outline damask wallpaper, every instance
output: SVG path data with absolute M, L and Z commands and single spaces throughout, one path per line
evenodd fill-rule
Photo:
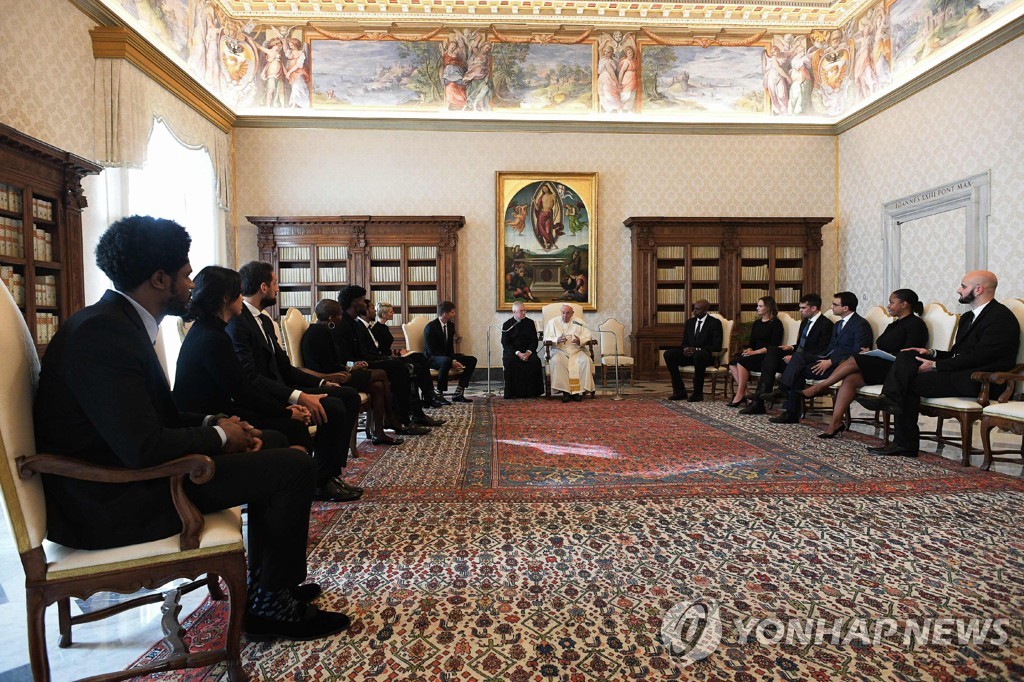
M 598 310 L 585 316 L 592 327 L 612 316 L 630 327 L 632 298 L 629 231 L 621 224 L 626 217 L 647 215 L 714 216 L 823 216 L 834 214 L 834 139 L 822 136 L 746 136 L 490 133 L 252 129 L 236 129 L 237 198 L 241 263 L 257 255 L 255 229 L 244 220 L 244 215 L 401 214 L 466 215 L 466 224 L 459 234 L 458 263 L 458 324 L 466 352 L 485 357 L 485 326 L 509 316 L 495 312 L 495 171 L 597 172 L 599 177 L 597 255 L 599 279 Z M 829 295 L 834 281 L 834 231 L 826 225 L 823 276 Z M 500 348 L 493 334 L 492 363 L 500 367 Z
M 890 292 L 882 292 L 882 203 L 991 169 L 991 210 L 988 245 L 989 268 L 1000 277 L 999 296 L 1024 297 L 1024 243 L 1019 234 L 1024 221 L 1024 153 L 1024 82 L 1020 77 L 1020 65 L 1024 63 L 1024 38 L 1019 38 L 839 137 L 840 245 L 839 280 L 867 301 L 879 301 Z M 961 280 L 963 245 L 958 243 L 960 265 L 949 273 L 949 245 L 945 244 L 916 252 L 911 273 L 943 279 L 944 291 L 951 295 Z M 930 282 L 906 280 L 900 285 L 930 289 Z
M 94 158 L 93 106 L 93 58 L 89 30 L 96 24 L 68 2 L 49 0 L 20 0 L 3 3 L 0 33 L 0 121 L 30 135 L 60 148 L 90 159 Z

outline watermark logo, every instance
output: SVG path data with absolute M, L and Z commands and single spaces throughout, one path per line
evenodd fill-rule
M 719 605 L 716 601 L 697 598 L 693 600 L 680 602 L 669 609 L 662 620 L 661 640 L 666 649 L 672 654 L 680 657 L 684 666 L 703 660 L 716 651 L 722 640 L 723 631 Z

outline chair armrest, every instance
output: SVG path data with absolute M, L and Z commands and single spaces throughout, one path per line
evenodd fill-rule
M 974 372 L 971 376 L 971 380 L 981 382 L 982 386 L 979 396 L 979 401 L 984 405 L 989 404 L 988 396 L 990 384 L 1004 384 L 1007 385 L 997 399 L 998 403 L 1006 403 L 1012 397 L 1016 381 L 1024 381 L 1024 375 L 1013 372 Z
M 93 465 L 70 457 L 42 454 L 17 458 L 19 476 L 26 480 L 37 474 L 50 474 L 80 480 L 110 483 L 125 483 L 168 478 L 173 504 L 182 522 L 182 530 L 179 544 L 182 551 L 196 549 L 199 545 L 199 538 L 204 526 L 203 516 L 184 492 L 184 479 L 187 475 L 195 484 L 203 484 L 212 479 L 216 467 L 212 458 L 197 454 L 189 455 L 152 467 L 141 469 L 116 468 Z

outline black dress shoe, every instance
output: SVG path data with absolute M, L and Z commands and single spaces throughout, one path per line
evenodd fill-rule
M 353 491 L 357 492 L 361 494 L 365 491 L 363 488 L 345 482 L 343 478 L 339 475 L 332 478 L 331 481 L 340 488 L 344 490 Z
M 583 398 L 583 394 L 573 394 L 572 396 L 572 400 L 576 402 L 582 402 Z
M 767 413 L 764 403 L 756 399 L 749 402 L 749 404 L 739 410 L 739 414 L 746 415 L 762 415 Z
M 439 408 L 447 406 L 451 404 L 449 401 L 438 398 L 435 397 L 429 406 L 435 408 Z
M 258 642 L 279 639 L 298 641 L 306 641 L 318 639 L 338 633 L 348 628 L 351 622 L 349 617 L 342 613 L 322 611 L 313 606 L 308 606 L 305 614 L 298 621 L 287 621 L 248 614 L 244 616 L 243 628 L 249 640 Z
M 424 413 L 416 414 L 411 418 L 411 422 L 418 425 L 430 427 L 439 427 L 446 423 L 445 420 L 432 418 Z
M 393 429 L 396 434 L 414 436 L 430 434 L 431 430 L 429 428 L 415 424 L 409 424 L 399 426 Z
M 902 415 L 902 406 L 884 394 L 881 394 L 877 397 L 865 397 L 857 398 L 857 402 L 867 409 L 873 411 L 884 411 L 896 416 Z
M 394 445 L 398 445 L 404 442 L 403 439 L 391 437 L 391 436 L 384 435 L 377 437 L 378 436 L 373 437 L 371 441 L 373 445 L 377 446 L 382 445 L 386 445 L 390 446 Z
M 787 391 L 782 388 L 775 388 L 774 390 L 758 395 L 757 399 L 763 402 L 776 402 L 784 399 L 787 395 Z
M 689 398 L 685 392 L 683 393 L 674 393 L 669 396 L 667 400 L 676 401 L 686 400 Z
M 770 418 L 769 422 L 777 424 L 795 424 L 800 422 L 799 417 L 788 412 L 784 412 L 776 416 Z
M 894 456 L 917 457 L 919 453 L 915 450 L 911 450 L 900 445 L 894 442 L 889 444 L 883 448 L 870 451 L 870 454 L 874 456 Z
M 695 393 L 690 395 L 687 399 L 687 401 L 692 403 L 699 402 L 703 402 L 703 395 L 699 393 Z
M 440 393 L 436 393 L 434 397 L 433 406 L 438 406 L 438 402 L 442 406 L 446 406 L 452 403 Z
M 461 394 L 457 394 L 453 396 L 452 401 L 454 404 L 455 402 L 462 403 L 470 403 L 474 401 Z
M 319 597 L 322 593 L 322 589 L 320 585 L 316 583 L 310 582 L 289 589 L 291 596 L 297 601 L 304 604 L 310 603 Z
M 563 392 L 561 399 L 561 403 L 566 403 L 570 402 L 572 398 L 571 394 L 567 393 L 568 392 Z
M 314 493 L 314 500 L 321 501 L 342 502 L 358 500 L 362 496 L 362 492 L 346 489 L 338 485 L 332 480 L 327 482 L 324 486 L 317 488 Z

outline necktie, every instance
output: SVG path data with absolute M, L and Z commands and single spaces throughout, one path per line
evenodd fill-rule
M 695 331 L 695 337 L 699 337 L 702 328 L 703 320 L 704 319 L 698 319 L 696 324 Z
M 829 351 L 826 355 L 831 355 L 834 351 L 837 344 L 843 328 L 844 322 L 845 321 L 841 320 L 836 324 L 834 338 Z
M 798 344 L 798 348 L 804 348 L 809 332 L 811 326 L 811 322 L 807 321 L 805 325 Z
M 445 339 L 446 344 L 447 342 L 448 336 L 447 325 L 443 323 L 442 322 L 442 327 Z
M 841 320 L 837 323 L 836 330 L 836 338 L 838 339 L 842 332 L 843 326 L 844 326 L 844 322 L 845 321 Z
M 259 316 L 259 321 L 265 336 L 265 340 L 268 346 L 272 351 L 275 349 L 273 340 L 275 335 L 274 333 L 273 324 L 269 316 L 261 313 Z

